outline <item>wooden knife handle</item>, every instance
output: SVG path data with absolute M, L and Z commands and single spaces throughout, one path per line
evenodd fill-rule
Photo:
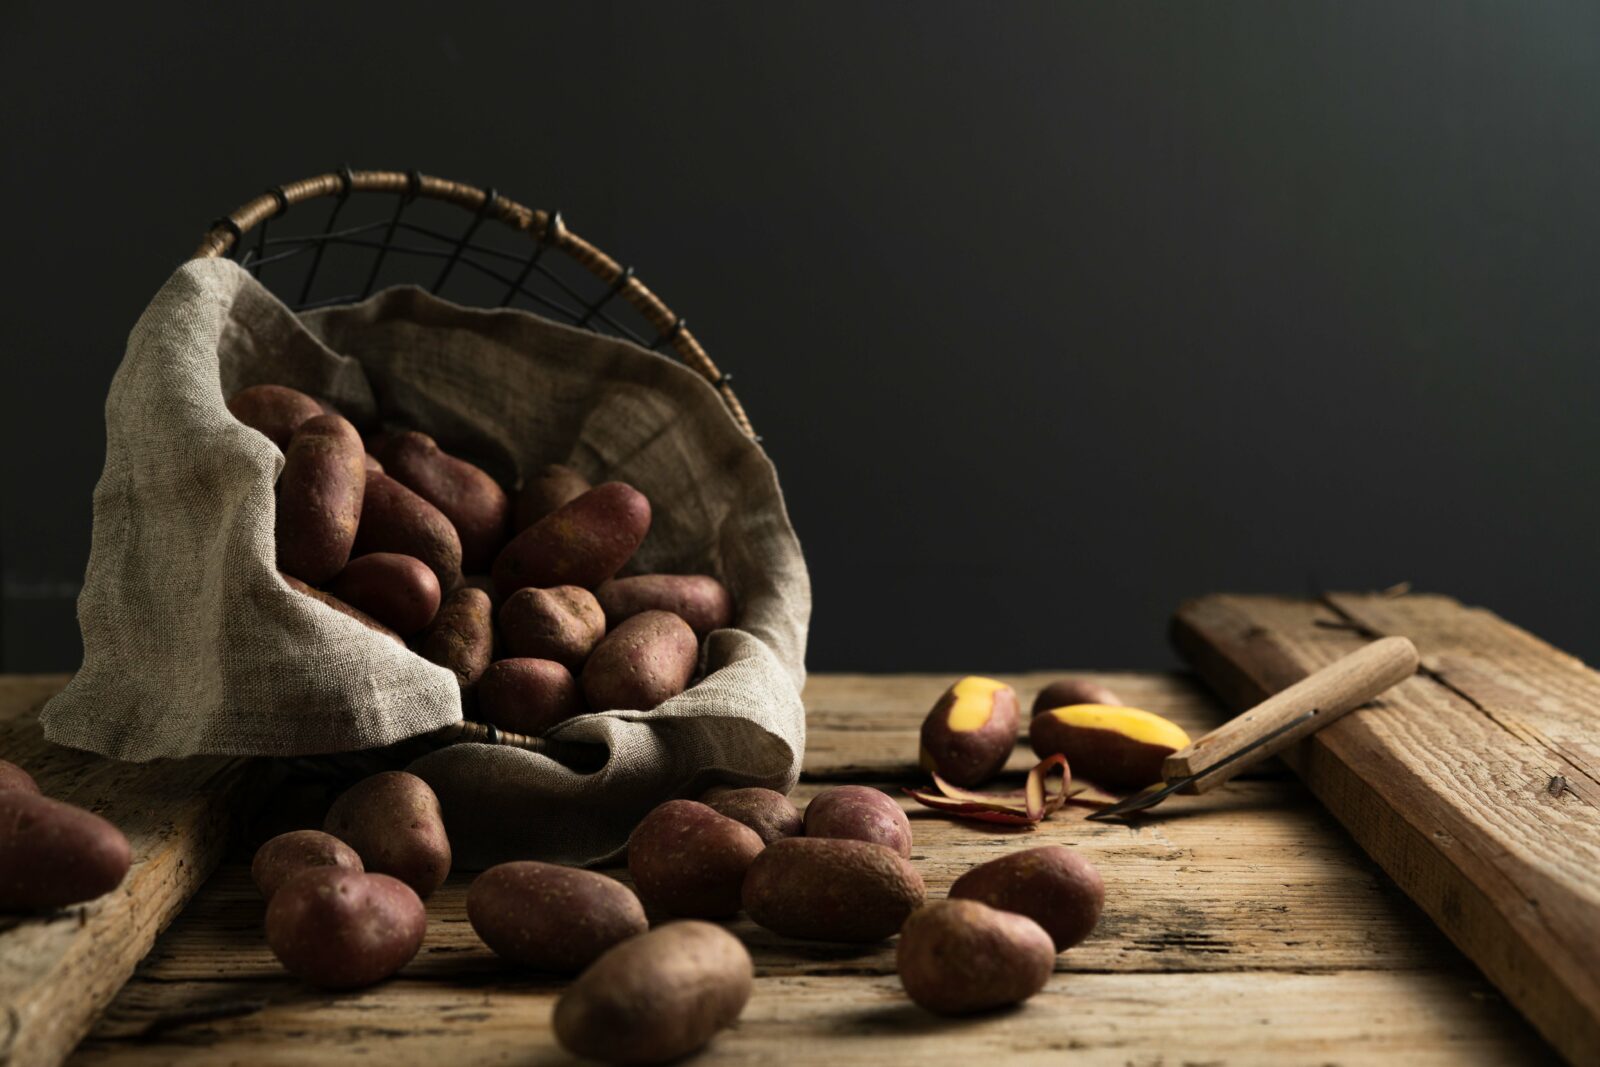
M 1411 641 L 1404 637 L 1385 637 L 1341 658 L 1222 725 L 1164 761 L 1163 776 L 1168 781 L 1197 774 L 1198 778 L 1177 791 L 1186 794 L 1204 793 L 1334 721 L 1415 673 L 1420 659 Z M 1209 775 L 1204 771 L 1312 711 L 1316 714 L 1250 753 Z

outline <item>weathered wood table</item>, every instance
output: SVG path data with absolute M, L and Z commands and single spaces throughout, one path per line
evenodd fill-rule
M 913 1006 L 900 991 L 890 944 L 864 947 L 789 942 L 740 919 L 730 925 L 752 948 L 758 975 L 755 993 L 737 1028 L 723 1034 L 697 1062 L 1220 1064 L 1551 1064 L 1557 1056 L 1285 770 L 1273 765 L 1204 798 L 1177 798 L 1139 827 L 1083 821 L 1083 808 L 1070 808 L 1031 832 L 957 823 L 911 807 L 918 864 L 935 899 L 967 868 L 1015 848 L 1055 841 L 1079 849 L 1100 867 L 1108 890 L 1104 917 L 1090 940 L 1062 955 L 1046 991 L 1020 1008 L 962 1021 L 936 1018 Z M 72 1064 L 549 1064 L 573 1062 L 553 1041 L 549 1018 L 562 983 L 510 969 L 482 947 L 465 919 L 467 877 L 456 874 L 429 902 L 430 928 L 421 954 L 399 976 L 366 991 L 333 995 L 302 986 L 278 966 L 262 941 L 262 905 L 249 880 L 247 851 L 236 846 L 137 970 L 69 1060 Z M 831 783 L 856 782 L 892 789 L 914 780 L 919 721 L 953 675 L 818 675 L 806 687 L 810 734 L 799 803 Z M 1167 715 L 1197 734 L 1227 716 L 1187 675 L 1092 674 L 1134 704 Z M 2 693 L 35 707 L 62 679 L 15 680 Z M 1055 673 L 1006 677 L 1026 698 Z M 1019 748 L 1013 767 L 1028 766 L 1029 753 Z

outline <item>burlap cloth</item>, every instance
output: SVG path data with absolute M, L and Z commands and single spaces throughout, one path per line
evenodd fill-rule
M 646 571 L 713 574 L 726 582 L 737 604 L 736 627 L 711 634 L 704 647 L 703 681 L 654 710 L 587 714 L 557 726 L 543 752 L 467 743 L 431 751 L 410 764 L 440 795 L 458 866 L 475 867 L 518 857 L 587 865 L 615 857 L 631 828 L 654 803 L 720 782 L 792 787 L 804 749 L 803 659 L 810 604 L 809 580 L 771 462 L 737 427 L 707 381 L 667 357 L 519 311 L 460 308 L 414 288 L 391 289 L 359 304 L 296 316 L 247 273 L 226 259 L 187 262 L 162 288 L 135 327 L 106 403 L 107 459 L 95 493 L 91 555 L 78 608 L 84 646 L 83 667 L 41 715 L 49 740 L 128 761 L 215 753 L 272 756 L 344 753 L 390 745 L 462 719 L 454 676 L 282 583 L 274 565 L 274 484 L 284 458 L 270 440 L 231 417 L 224 397 L 257 382 L 290 385 L 332 402 L 363 430 L 387 423 L 423 430 L 510 486 L 544 462 L 569 462 L 594 480 L 626 480 L 650 498 L 655 520 L 636 561 Z

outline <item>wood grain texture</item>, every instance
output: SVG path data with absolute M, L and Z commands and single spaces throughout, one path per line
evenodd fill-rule
M 1422 673 L 1284 754 L 1314 793 L 1391 876 L 1573 1064 L 1600 1060 L 1600 709 L 1600 674 L 1490 613 L 1435 596 L 1384 597 L 1340 594 L 1319 602 L 1263 597 L 1212 597 L 1183 606 L 1175 622 L 1174 637 L 1202 674 L 1237 707 L 1251 703 L 1378 635 L 1409 636 L 1422 656 Z
M 66 1057 L 154 943 L 159 933 L 192 897 L 223 856 L 231 815 L 242 807 L 261 777 L 247 760 L 210 759 L 140 765 L 113 762 L 44 742 L 36 711 L 67 680 L 62 676 L 0 676 L 0 756 L 28 769 L 46 795 L 87 808 L 115 823 L 131 841 L 133 866 L 120 888 L 96 900 L 46 915 L 0 917 L 0 1066 L 29 1067 L 57 1064 Z
M 792 941 L 759 929 L 742 917 L 728 924 L 750 946 L 758 972 L 756 993 L 742 1020 L 695 1063 L 815 1062 L 868 1063 L 1009 1061 L 1088 1064 L 1374 1062 L 1440 1064 L 1538 1063 L 1551 1053 L 1292 779 L 1264 767 L 1261 774 L 1199 798 L 1179 798 L 1141 826 L 1087 823 L 1074 808 L 1029 831 L 956 823 L 911 806 L 915 862 L 936 899 L 970 866 L 1020 847 L 1056 842 L 1081 850 L 1101 869 L 1108 887 L 1106 913 L 1091 939 L 1061 956 L 1046 993 L 1017 1010 L 970 1020 L 940 1021 L 908 1004 L 894 975 L 893 944 L 860 946 Z M 386 1065 L 576 1063 L 555 1047 L 548 1020 L 562 982 L 511 969 L 488 952 L 465 921 L 468 875 L 454 875 L 429 901 L 429 931 L 422 952 L 397 978 L 368 990 L 340 995 L 313 991 L 284 974 L 262 941 L 262 912 L 242 854 L 234 855 L 163 938 L 73 1059 L 74 1064 L 382 1063 Z M 844 779 L 893 788 L 913 778 L 920 720 L 954 676 L 815 676 L 807 688 L 812 747 L 797 803 Z M 1199 733 L 1222 719 L 1220 709 L 1179 676 L 1095 676 Z M 1055 674 L 1015 679 L 1025 698 Z M 1032 762 L 1023 748 L 1014 765 Z
M 1501 1022 L 1502 1011 L 1488 986 L 1444 971 L 1324 973 L 1239 972 L 1197 979 L 1181 973 L 1056 975 L 1041 994 L 1020 1008 L 963 1019 L 939 1019 L 911 1005 L 894 977 L 760 976 L 741 1020 L 690 1061 L 697 1065 L 829 1064 L 880 1067 L 903 1064 L 1148 1065 L 1306 1065 L 1387 1063 L 1441 1067 L 1538 1064 L 1547 1053 Z M 395 1067 L 581 1064 L 556 1046 L 549 1021 L 558 991 L 550 984 L 506 974 L 474 986 L 436 980 L 395 980 L 359 996 L 331 997 L 271 984 L 187 982 L 166 989 L 132 986 L 104 1027 L 86 1042 L 72 1062 L 79 1067 L 230 1067 L 238 1065 L 371 1064 Z M 166 1013 L 174 1001 L 190 1006 L 181 1020 Z
M 1405 637 L 1385 637 L 1363 646 L 1254 706 L 1164 760 L 1161 775 L 1169 782 L 1179 778 L 1194 778 L 1177 790 L 1183 794 L 1205 793 L 1329 724 L 1416 672 L 1418 661 L 1414 645 Z M 1231 763 L 1225 762 L 1246 751 L 1250 752 Z

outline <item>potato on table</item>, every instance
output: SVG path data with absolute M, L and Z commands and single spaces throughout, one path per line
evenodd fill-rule
M 925 718 L 920 735 L 920 757 L 923 768 L 936 773 L 956 786 L 974 787 L 985 783 L 1001 771 L 1015 747 L 1020 723 L 1019 701 L 1013 688 L 990 678 L 967 677 L 950 686 Z
M 559 464 L 546 464 L 523 484 L 517 495 L 514 526 L 518 533 L 593 488 L 590 482 L 578 471 L 568 466 Z
M 413 430 L 384 434 L 373 449 L 388 474 L 436 507 L 456 528 L 462 547 L 462 567 L 469 572 L 488 568 L 509 537 L 509 502 L 499 484 L 480 468 L 441 449 L 432 437 Z
M 579 1056 L 616 1064 L 667 1063 L 701 1048 L 739 1017 L 753 989 L 753 965 L 748 952 L 736 937 L 720 927 L 696 920 L 670 923 L 619 944 L 605 953 L 562 994 L 553 1014 L 554 1033 L 562 1047 Z
M 645 913 L 636 894 L 614 879 L 595 872 L 536 861 L 516 861 L 493 866 L 474 879 L 467 894 L 467 911 L 470 924 L 490 949 L 503 958 L 530 968 L 564 974 L 577 973 L 613 946 L 648 930 Z
M 317 830 L 303 829 L 280 834 L 266 841 L 255 853 L 251 867 L 252 879 L 263 898 L 269 900 L 285 882 L 305 870 L 320 867 L 338 867 L 359 872 L 365 870 L 360 857 L 352 848 L 332 835 Z
M 633 555 L 649 530 L 652 509 L 643 494 L 622 482 L 608 482 L 587 492 L 554 511 L 517 535 L 499 554 L 491 572 L 503 597 L 527 586 L 543 588 L 574 584 L 591 590 L 615 575 Z
M 0 760 L 0 792 L 15 790 L 38 794 L 42 793 L 35 780 L 26 770 L 14 763 L 4 760 Z
M 732 600 L 725 586 L 715 578 L 704 575 L 647 574 L 612 579 L 603 583 L 595 592 L 608 626 L 615 627 L 627 618 L 647 610 L 669 611 L 684 619 L 701 639 L 712 631 L 731 625 L 734 613 Z
M 414 557 L 381 552 L 356 557 L 331 581 L 328 592 L 405 637 L 415 634 L 427 626 L 437 613 L 441 602 L 441 591 L 437 577 L 427 565 Z
M 752 861 L 742 889 L 742 903 L 755 923 L 782 935 L 803 939 L 857 943 L 880 941 L 893 936 L 913 910 L 922 905 L 927 894 L 921 876 L 906 859 L 882 845 L 857 840 L 798 837 L 774 841 Z
M 1041 759 L 1057 753 L 1065 756 L 1074 777 L 1085 779 L 1110 790 L 1133 791 L 1162 781 L 1162 766 L 1166 757 L 1189 746 L 1190 740 L 1186 732 L 1172 722 L 1150 712 L 1128 707 L 1100 705 L 1078 705 L 1051 709 L 1033 717 L 1029 732 L 1031 746 Z
M 550 660 L 514 657 L 497 660 L 490 664 L 478 681 L 476 693 L 476 717 L 501 729 L 538 737 L 558 723 L 587 710 L 575 679 L 565 666 Z
M 238 391 L 227 402 L 228 411 L 239 421 L 265 435 L 282 451 L 286 452 L 294 432 L 306 421 L 321 415 L 335 413 L 317 400 L 301 391 L 279 385 L 263 384 L 247 387 Z
M 573 671 L 578 670 L 606 633 L 605 615 L 593 594 L 579 586 L 560 586 L 547 589 L 527 587 L 512 593 L 500 606 L 497 616 L 506 647 L 512 656 L 553 660 Z
M 120 885 L 132 862 L 129 841 L 116 826 L 87 810 L 20 788 L 0 791 L 0 912 L 27 912 L 57 908 L 98 898 Z
M 881 790 L 863 786 L 847 785 L 826 789 L 815 795 L 806 808 L 804 819 L 804 832 L 807 837 L 862 840 L 886 846 L 901 856 L 910 858 L 913 840 L 909 820 L 897 801 Z
M 265 922 L 266 941 L 276 957 L 292 974 L 313 985 L 334 990 L 367 986 L 394 974 L 415 956 L 426 933 L 426 913 L 420 898 L 409 886 L 392 877 L 336 867 L 318 867 L 298 872 L 274 893 L 268 905 Z
M 897 969 L 907 994 L 919 1005 L 936 1013 L 950 1015 L 982 1011 L 1020 1002 L 1040 991 L 1049 979 L 1055 960 L 1055 949 L 1048 934 L 1033 919 L 970 900 L 949 900 L 930 903 L 914 912 L 902 926 L 896 952 Z
M 1111 690 L 1102 684 L 1085 679 L 1065 678 L 1049 683 L 1037 694 L 1032 705 L 1032 714 L 1036 715 L 1053 708 L 1087 704 L 1119 706 L 1124 702 Z
M 765 844 L 756 831 L 693 800 L 672 800 L 658 806 L 635 828 L 627 843 L 628 868 L 641 899 L 650 906 L 681 918 L 723 918 L 737 913 L 741 905 L 741 890 L 747 869 Z
M 768 844 L 783 838 L 798 836 L 803 832 L 803 820 L 798 810 L 788 797 L 774 790 L 758 787 L 715 787 L 701 796 L 700 801 L 714 810 L 751 828 Z
M 1092 863 L 1074 850 L 1056 844 L 1012 852 L 971 869 L 957 879 L 948 893 L 952 899 L 972 899 L 1006 911 L 1026 915 L 1040 924 L 1051 936 L 1058 953 L 1082 941 L 1095 928 L 1103 908 L 1104 890 L 1102 877 Z
M 353 848 L 368 872 L 391 875 L 408 885 L 419 897 L 426 898 L 444 881 L 451 867 L 452 853 L 436 794 L 421 778 L 404 771 L 385 771 L 362 780 L 340 795 L 330 808 L 324 822 L 324 830 Z
M 580 681 L 589 705 L 593 711 L 620 709 L 650 710 L 686 689 L 698 665 L 699 643 L 686 622 L 668 612 L 648 611 L 625 620 L 596 647 L 584 665 Z
M 475 588 L 461 586 L 446 597 L 433 621 L 418 641 L 417 651 L 427 659 L 454 672 L 463 690 L 474 688 L 491 663 L 494 639 L 491 604 L 488 595 Z
M 409 556 L 419 559 L 433 571 L 443 592 L 453 590 L 462 581 L 462 546 L 454 526 L 444 514 L 421 497 L 381 471 L 365 471 L 366 491 L 353 549 L 356 556 L 382 552 Z
M 319 415 L 302 423 L 291 439 L 277 484 L 276 541 L 278 568 L 315 586 L 329 580 L 345 566 L 351 554 L 362 514 L 367 477 L 361 436 L 347 420 L 337 415 Z

